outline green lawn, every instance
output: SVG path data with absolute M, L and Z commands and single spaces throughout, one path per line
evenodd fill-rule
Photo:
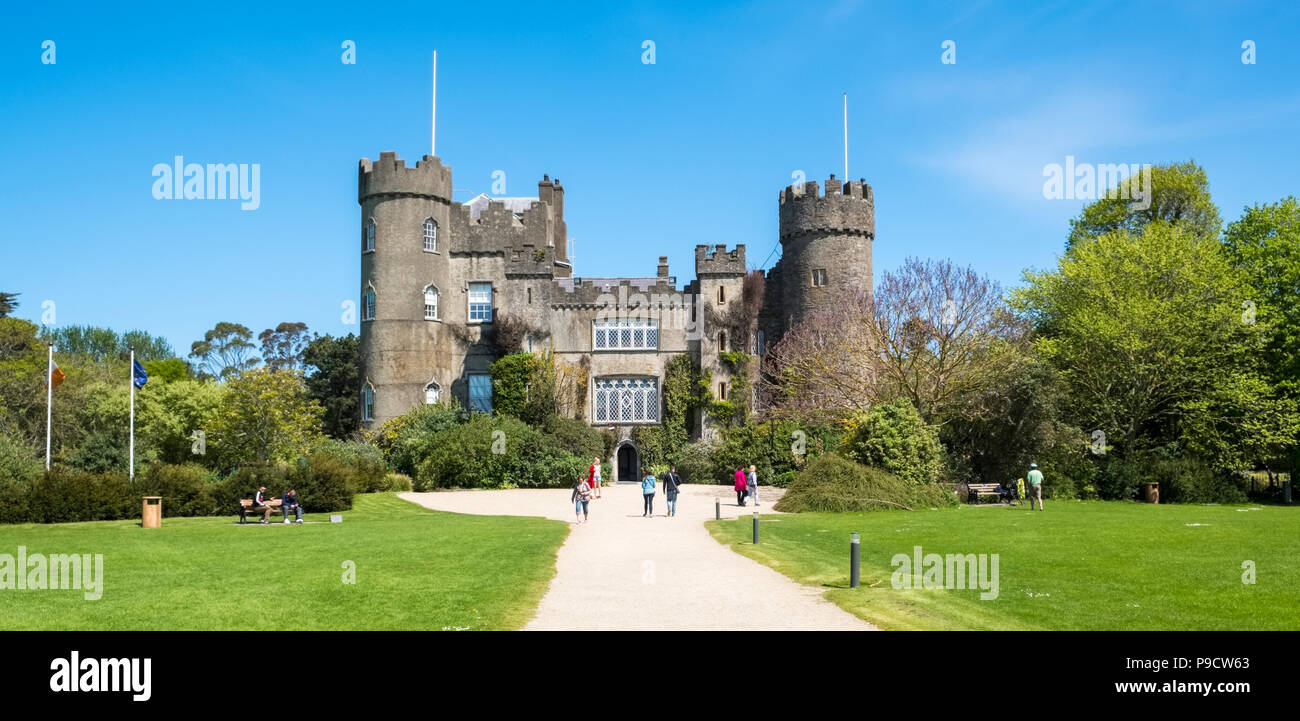
M 1021 507 L 984 507 L 863 513 L 808 513 L 761 517 L 759 545 L 751 544 L 752 518 L 708 523 L 710 532 L 722 543 L 805 584 L 825 587 L 828 600 L 885 629 L 1300 629 L 1300 508 L 1265 506 L 1146 505 L 1133 503 L 1048 501 L 1045 513 Z M 893 589 L 894 554 L 911 555 L 918 544 L 926 554 L 998 554 L 998 598 L 980 601 L 978 590 Z M 861 532 L 861 587 L 849 590 L 849 533 Z M 1255 562 L 1256 584 L 1243 584 L 1243 561 Z
M 30 554 L 103 553 L 104 583 L 102 598 L 90 602 L 76 590 L 0 590 L 0 629 L 265 629 L 517 629 L 529 620 L 555 571 L 555 553 L 569 532 L 565 523 L 542 519 L 462 515 L 428 510 L 388 494 L 358 495 L 353 511 L 343 513 L 343 524 L 331 524 L 327 515 L 307 515 L 303 526 L 237 526 L 230 518 L 165 518 L 161 529 L 141 529 L 136 521 L 0 526 L 0 554 L 16 555 L 19 544 Z M 343 584 L 344 561 L 355 563 L 355 584 Z

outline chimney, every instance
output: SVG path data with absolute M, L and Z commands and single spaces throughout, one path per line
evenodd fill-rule
M 657 271 L 657 277 L 661 279 L 665 279 L 669 278 L 669 273 L 668 256 L 660 256 Z

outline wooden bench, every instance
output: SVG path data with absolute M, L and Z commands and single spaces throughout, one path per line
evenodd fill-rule
M 239 512 L 240 524 L 245 524 L 247 514 L 253 507 L 253 499 L 241 499 L 239 502 L 240 507 Z M 270 515 L 281 513 L 281 499 L 270 499 L 266 502 L 266 506 L 270 508 Z
M 967 485 L 969 490 L 968 498 L 969 502 L 978 504 L 981 497 L 988 496 L 1002 498 L 994 489 L 1001 484 L 993 483 L 972 483 Z

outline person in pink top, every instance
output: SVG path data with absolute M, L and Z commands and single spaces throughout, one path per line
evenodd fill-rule
M 737 506 L 744 506 L 748 488 L 747 479 L 743 469 L 738 467 L 735 473 L 735 480 L 734 489 L 737 494 Z

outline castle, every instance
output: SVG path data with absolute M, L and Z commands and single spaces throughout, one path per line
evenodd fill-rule
M 360 160 L 358 182 L 361 228 L 361 426 L 369 429 L 420 404 L 453 400 L 474 411 L 492 412 L 490 365 L 502 352 L 494 325 L 522 329 L 519 349 L 554 352 L 556 361 L 581 367 L 587 386 L 575 414 L 595 426 L 609 427 L 618 439 L 613 458 L 615 480 L 639 478 L 639 454 L 631 435 L 637 425 L 660 423 L 663 408 L 661 388 L 668 361 L 684 353 L 712 376 L 711 394 L 725 401 L 731 379 L 722 352 L 739 351 L 761 355 L 792 323 L 850 293 L 872 289 L 873 189 L 863 181 L 842 182 L 831 175 L 823 194 L 815 181 L 785 188 L 779 195 L 780 261 L 769 271 L 747 271 L 745 245 L 695 247 L 695 279 L 680 288 L 663 255 L 653 276 L 608 278 L 577 277 L 569 257 L 562 184 L 544 175 L 535 198 L 479 196 L 465 203 L 452 201 L 452 169 L 428 154 L 411 169 L 393 152 L 383 152 L 378 161 Z M 710 418 L 701 417 L 695 428 L 705 437 L 715 432 Z

